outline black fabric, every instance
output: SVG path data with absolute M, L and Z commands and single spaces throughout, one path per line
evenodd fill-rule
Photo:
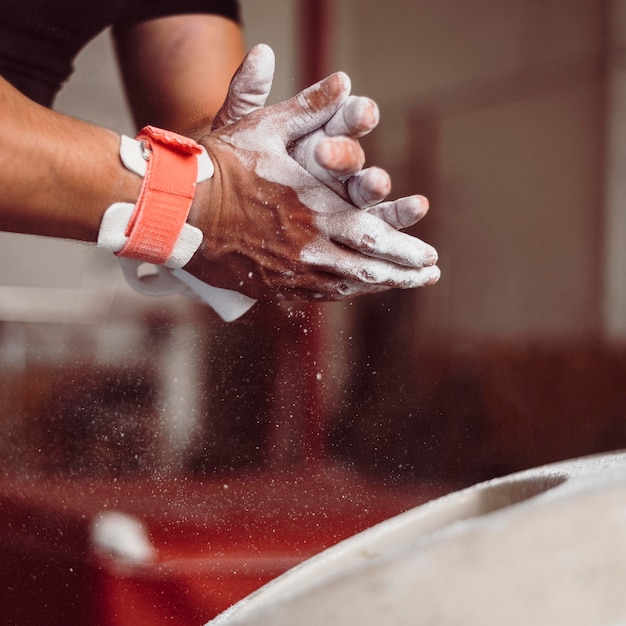
M 50 107 L 57 92 L 70 75 L 74 58 L 87 43 L 106 28 L 122 29 L 140 21 L 171 15 L 195 13 L 216 14 L 239 22 L 238 0 L 0 0 L 0 75 L 33 100 Z

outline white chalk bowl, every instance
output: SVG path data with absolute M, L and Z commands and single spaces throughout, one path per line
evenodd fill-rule
M 338 544 L 290 570 L 209 622 L 210 626 L 436 626 L 445 625 L 626 626 L 626 451 L 556 463 L 485 482 L 432 501 L 377 525 Z

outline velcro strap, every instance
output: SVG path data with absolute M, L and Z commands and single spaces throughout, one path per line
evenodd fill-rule
M 146 172 L 139 197 L 125 233 L 128 239 L 117 255 L 159 265 L 167 262 L 171 256 L 189 213 L 196 189 L 196 183 L 198 172 L 198 156 L 203 149 L 191 139 L 160 129 L 147 126 L 137 136 L 144 146 L 147 160 Z

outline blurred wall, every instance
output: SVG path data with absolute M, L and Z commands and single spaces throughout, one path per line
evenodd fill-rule
M 604 317 L 606 334 L 610 339 L 623 343 L 626 337 L 626 248 L 624 241 L 626 230 L 626 180 L 624 176 L 626 160 L 626 66 L 623 61 L 626 44 L 626 2 L 622 0 L 613 0 L 609 5 L 609 15 L 610 21 L 608 30 L 609 42 L 607 57 L 608 102 L 606 124 L 606 167 L 605 171 L 606 191 L 606 206 L 604 258 L 605 268 L 605 306 Z
M 350 339 L 339 352 L 346 368 L 336 401 L 329 405 L 332 444 L 339 454 L 360 467 L 384 476 L 455 477 L 467 482 L 565 458 L 626 446 L 626 400 L 623 393 L 626 326 L 626 184 L 626 81 L 624 71 L 626 6 L 623 0 L 480 0 L 474 2 L 340 0 L 335 3 L 330 69 L 342 68 L 352 76 L 354 91 L 375 97 L 383 115 L 378 130 L 365 140 L 369 161 L 391 171 L 395 196 L 422 192 L 431 199 L 431 212 L 410 231 L 434 244 L 440 252 L 441 280 L 437 286 L 410 292 L 394 292 L 364 299 L 346 309 Z
M 603 246 L 605 211 L 604 169 L 606 94 L 605 67 L 608 3 L 595 0 L 483 0 L 464 2 L 341 0 L 337 10 L 341 25 L 336 28 L 336 64 L 350 71 L 356 90 L 376 97 L 382 109 L 382 121 L 375 137 L 373 154 L 393 172 L 397 192 L 426 192 L 432 200 L 432 211 L 415 233 L 422 233 L 440 249 L 442 274 L 440 285 L 416 295 L 415 321 L 423 337 L 457 340 L 590 337 L 603 334 Z

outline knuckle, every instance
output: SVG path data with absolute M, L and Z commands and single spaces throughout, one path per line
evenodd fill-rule
M 386 235 L 384 227 L 384 223 L 380 220 L 371 220 L 367 227 L 367 231 L 361 236 L 360 243 L 360 247 L 365 253 L 383 252 L 387 246 Z M 367 214 L 362 214 L 365 216 L 372 217 Z
M 360 246 L 361 250 L 367 253 L 370 253 L 376 250 L 378 246 L 378 239 L 375 234 L 367 233 L 362 236 L 360 242 Z
M 357 270 L 356 274 L 359 281 L 363 283 L 370 284 L 375 284 L 381 281 L 378 273 L 369 268 L 365 267 L 362 267 Z
M 345 280 L 339 282 L 335 284 L 333 289 L 330 295 L 333 299 L 341 299 L 357 295 L 361 292 L 358 284 L 352 281 Z
M 297 109 L 293 111 L 293 116 L 297 122 L 308 122 L 314 119 L 316 111 L 320 108 L 319 99 L 316 95 L 316 92 L 312 91 L 313 92 L 304 92 L 300 93 L 296 100 L 299 105 Z M 296 123 L 296 127 L 301 124 Z

